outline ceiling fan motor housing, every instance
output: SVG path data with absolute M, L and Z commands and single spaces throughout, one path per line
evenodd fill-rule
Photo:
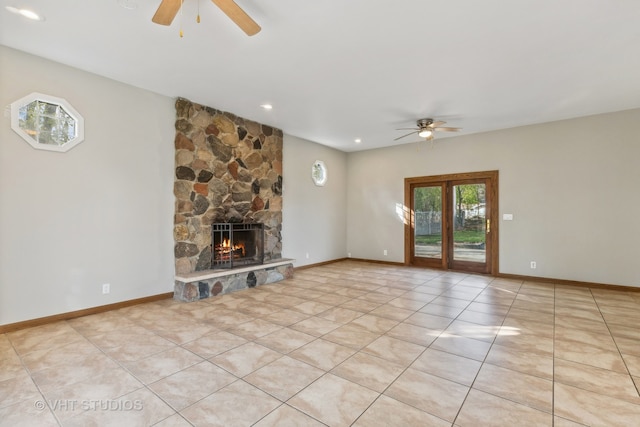
M 425 128 L 433 124 L 433 119 L 429 118 L 425 118 L 427 119 L 419 119 L 417 122 L 417 126 L 422 129 L 423 128 Z

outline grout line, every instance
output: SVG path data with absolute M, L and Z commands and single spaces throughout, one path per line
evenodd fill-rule
M 464 405 L 467 400 L 480 373 L 493 346 L 508 315 L 515 301 L 515 297 L 509 306 L 509 310 L 505 314 L 502 319 L 502 322 L 483 360 L 472 382 L 468 387 L 468 391 L 459 407 L 453 422 L 454 425 L 460 414 Z M 487 289 L 492 281 L 483 289 L 483 291 Z M 480 296 L 478 295 L 469 305 L 470 305 Z M 522 286 L 522 281 L 519 288 L 519 290 Z
M 191 310 L 184 306 L 185 310 L 174 310 L 166 304 L 158 304 L 151 302 L 144 304 L 145 308 L 153 308 L 153 310 L 168 310 L 171 315 L 211 326 L 213 331 L 197 337 L 186 342 L 177 342 L 162 335 L 162 327 L 151 329 L 148 321 L 141 322 L 145 319 L 137 318 L 131 318 L 132 311 L 123 309 L 117 313 L 123 316 L 129 321 L 153 335 L 167 341 L 172 347 L 147 354 L 137 360 L 142 360 L 176 348 L 188 351 L 202 360 L 148 384 L 144 383 L 125 366 L 128 362 L 115 360 L 113 356 L 109 354 L 92 339 L 92 335 L 86 335 L 86 328 L 81 324 L 64 320 L 64 324 L 70 328 L 125 372 L 133 377 L 142 386 L 134 391 L 146 389 L 163 402 L 175 412 L 170 417 L 177 414 L 185 420 L 184 416 L 159 395 L 154 392 L 150 387 L 154 382 L 162 380 L 206 361 L 231 374 L 235 379 L 229 384 L 190 404 L 187 408 L 198 403 L 232 384 L 242 381 L 277 399 L 281 403 L 276 408 L 264 415 L 262 419 L 284 405 L 291 407 L 287 402 L 316 382 L 330 374 L 378 393 L 377 397 L 358 415 L 354 422 L 365 414 L 397 380 L 409 370 L 413 364 L 429 350 L 438 339 L 442 337 L 455 321 L 477 324 L 460 318 L 465 313 L 478 313 L 478 316 L 489 316 L 494 314 L 471 310 L 471 306 L 475 303 L 493 305 L 492 302 L 487 302 L 486 292 L 491 289 L 496 290 L 500 285 L 492 286 L 499 278 L 494 278 L 487 283 L 483 283 L 483 287 L 476 286 L 480 283 L 464 284 L 465 280 L 473 275 L 461 273 L 450 275 L 446 272 L 427 278 L 419 279 L 412 275 L 402 275 L 402 267 L 389 267 L 385 266 L 370 270 L 371 274 L 367 276 L 359 275 L 354 268 L 347 268 L 339 269 L 333 268 L 315 267 L 320 271 L 316 274 L 310 273 L 317 271 L 313 269 L 305 270 L 296 284 L 296 278 L 290 280 L 291 286 L 299 289 L 299 293 L 285 293 L 273 291 L 276 287 L 268 288 L 255 288 L 228 295 L 227 299 L 230 301 L 234 299 L 245 299 L 239 302 L 237 306 L 233 308 L 223 307 L 227 310 L 242 313 L 250 319 L 243 322 L 223 325 L 220 329 L 204 319 L 191 318 L 192 311 L 204 308 L 199 305 Z M 314 330 L 313 339 L 287 352 L 271 349 L 279 354 L 279 360 L 286 356 L 310 365 L 308 362 L 290 356 L 291 353 L 319 340 L 341 327 L 349 325 L 355 320 L 366 315 L 374 315 L 379 318 L 395 322 L 394 326 L 390 329 L 382 332 L 376 331 L 368 331 L 377 335 L 374 340 L 356 349 L 348 347 L 355 352 L 328 370 L 320 368 L 323 372 L 320 376 L 284 401 L 277 398 L 268 392 L 250 384 L 243 378 L 247 376 L 239 377 L 214 363 L 211 359 L 234 350 L 247 343 L 253 343 L 269 334 L 259 337 L 247 338 L 237 335 L 246 340 L 246 342 L 217 354 L 209 358 L 204 357 L 189 349 L 184 346 L 208 335 L 223 332 L 235 335 L 231 330 L 242 324 L 259 320 L 269 322 L 281 328 L 277 330 L 289 329 L 297 332 L 308 333 L 291 328 L 299 323 L 314 318 L 331 321 L 321 316 L 329 311 L 334 310 L 349 302 L 358 300 L 377 304 L 376 308 L 363 312 L 355 309 L 359 314 L 356 318 L 352 319 L 345 323 L 333 321 L 341 326 L 318 336 L 314 334 L 319 332 Z M 380 392 L 331 372 L 360 353 L 393 363 L 386 358 L 365 352 L 365 348 L 382 337 L 386 337 L 425 347 L 416 357 Z M 462 307 L 445 306 L 455 310 L 459 310 L 455 317 L 442 316 L 438 314 L 424 313 L 433 316 L 441 317 L 450 320 L 448 324 L 438 332 L 437 336 L 426 346 L 404 338 L 398 338 L 388 335 L 391 330 L 401 324 L 406 324 L 408 318 L 418 313 L 429 305 L 440 306 L 443 301 L 438 298 L 448 298 L 454 300 L 466 301 L 466 305 Z M 526 283 L 521 281 L 515 294 L 504 314 L 500 314 L 502 320 L 491 342 L 481 340 L 465 335 L 456 335 L 461 337 L 489 344 L 488 349 L 472 381 L 468 386 L 436 374 L 425 372 L 427 374 L 467 387 L 468 389 L 464 398 L 459 406 L 453 422 L 458 418 L 483 368 L 487 364 L 494 365 L 486 361 L 500 335 L 500 331 L 511 314 L 518 310 L 522 310 L 532 313 L 536 313 L 536 305 L 541 304 L 535 301 L 538 297 L 547 298 L 547 294 L 540 294 L 536 292 L 530 292 L 535 288 L 528 288 Z M 291 306 L 286 306 L 272 303 L 266 298 L 258 299 L 252 297 L 258 295 L 248 293 L 258 291 L 271 292 L 283 299 L 296 298 L 305 300 L 302 304 L 310 302 L 322 303 L 330 307 L 326 310 L 316 314 L 300 313 L 308 317 L 285 326 L 279 323 L 270 322 L 266 317 L 289 310 L 297 311 Z M 383 306 L 387 306 L 393 301 L 403 298 L 408 293 L 412 292 L 424 293 L 415 290 L 430 283 L 434 285 L 433 289 L 441 292 L 436 295 L 426 294 L 435 297 L 428 302 L 419 301 L 423 303 L 417 310 L 400 307 L 390 306 L 402 310 L 411 311 L 410 315 L 401 320 L 380 316 L 372 312 Z M 559 326 L 558 319 L 558 308 L 565 308 L 564 304 L 558 306 L 558 299 L 561 295 L 558 285 L 552 283 L 553 300 L 552 304 L 553 310 L 552 337 L 552 377 L 551 410 L 552 426 L 555 422 L 555 392 L 556 380 L 555 373 L 556 351 L 556 331 Z M 368 288 L 348 288 L 364 292 L 363 294 L 355 297 L 341 294 L 343 301 L 339 303 L 323 303 L 317 300 L 333 295 L 332 291 L 338 286 L 347 288 L 350 283 L 363 284 L 369 284 Z M 628 365 L 605 317 L 601 307 L 603 301 L 599 301 L 591 288 L 589 288 L 589 294 L 593 300 L 614 344 L 618 354 L 622 360 L 627 371 L 627 374 L 635 387 L 636 391 L 640 393 L 640 386 L 634 382 Z M 23 369 L 29 376 L 34 385 L 44 400 L 44 394 L 27 368 L 23 356 L 18 353 L 13 342 L 9 337 L 10 333 L 5 335 L 11 348 L 19 359 Z M 241 309 L 242 304 L 248 303 L 258 305 L 263 304 L 279 308 L 275 311 L 263 314 L 259 310 L 255 312 L 248 312 Z M 463 299 L 450 295 L 457 289 L 462 291 L 461 287 L 478 289 L 479 291 L 471 300 Z M 391 298 L 384 302 L 370 301 L 364 298 L 367 294 L 380 294 Z M 535 306 L 529 305 L 514 307 L 514 303 L 518 300 L 518 295 L 534 300 L 529 302 Z M 487 393 L 499 398 L 543 412 L 548 412 L 524 403 L 490 393 Z M 437 415 L 405 402 L 402 403 L 435 417 Z M 47 402 L 47 406 L 58 424 L 63 425 L 61 421 Z M 445 350 L 437 350 L 460 357 L 476 360 Z M 309 298 L 301 296 L 306 292 L 314 292 L 314 296 Z M 525 373 L 517 370 L 496 365 L 503 369 L 525 374 Z M 216 304 L 211 301 L 201 301 L 213 308 Z M 316 418 L 294 407 L 294 409 L 316 420 Z M 128 392 L 112 399 L 118 399 L 133 392 Z M 271 361 L 270 363 L 258 367 L 254 372 L 276 361 Z M 477 322 L 478 326 L 488 327 L 496 325 L 487 325 Z M 514 351 L 523 352 L 518 348 L 513 348 Z M 570 308 L 572 303 L 567 303 L 566 307 Z M 496 304 L 502 308 L 506 304 Z M 413 326 L 430 329 L 420 325 Z M 525 319 L 526 324 L 533 322 Z M 81 415 L 82 411 L 71 418 Z M 113 331 L 104 331 L 105 335 Z M 396 295 L 400 290 L 405 292 Z M 73 384 L 67 384 L 63 387 L 71 386 Z M 59 346 L 69 345 L 68 342 Z M 51 347 L 54 351 L 58 346 Z M 393 286 L 401 283 L 403 286 Z M 341 282 L 336 286 L 334 282 Z M 639 302 L 632 299 L 635 304 Z M 414 282 L 409 286 L 409 281 Z M 280 283 L 285 286 L 285 281 Z M 333 343 L 339 346 L 343 344 Z M 482 297 L 481 301 L 477 300 Z M 569 317 L 573 318 L 570 313 Z
M 614 335 L 611 330 L 609 324 L 606 319 L 600 308 L 600 304 L 599 304 L 597 299 L 593 293 L 591 289 L 590 290 L 591 294 L 594 299 L 596 305 L 600 314 L 613 342 L 618 353 L 627 371 L 627 373 L 639 396 L 640 396 L 640 385 L 635 382 L 632 375 L 627 363 L 619 347 Z
M 552 353 L 552 381 L 551 402 L 552 418 L 551 423 L 552 427 L 555 426 L 555 390 L 556 386 L 555 375 L 555 367 L 556 359 L 555 355 L 556 345 L 555 346 L 556 338 L 556 321 L 557 317 L 556 308 L 556 297 L 557 287 L 554 285 L 552 285 L 554 294 L 553 303 L 554 312 L 553 323 L 553 330 Z

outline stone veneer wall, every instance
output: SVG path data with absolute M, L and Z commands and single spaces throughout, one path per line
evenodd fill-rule
M 281 258 L 282 244 L 281 238 L 282 218 L 282 160 L 283 132 L 278 129 L 179 98 L 176 102 L 175 172 L 174 193 L 176 198 L 175 203 L 174 229 L 176 274 L 184 274 L 209 269 L 211 260 L 211 223 L 265 223 L 265 261 Z

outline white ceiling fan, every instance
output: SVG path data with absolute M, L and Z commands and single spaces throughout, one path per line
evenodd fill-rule
M 416 134 L 421 138 L 423 138 L 426 140 L 433 140 L 436 131 L 453 132 L 457 132 L 462 128 L 450 127 L 446 127 L 440 126 L 447 123 L 444 121 L 436 121 L 431 118 L 418 119 L 416 123 L 417 128 L 400 128 L 396 130 L 412 130 L 412 132 L 406 134 L 394 139 L 395 142 L 400 139 L 411 135 Z
M 233 22 L 249 36 L 253 36 L 259 32 L 261 28 L 234 0 L 212 0 Z M 171 24 L 181 7 L 184 0 L 162 0 L 162 1 L 152 19 L 154 23 L 167 26 Z M 198 20 L 199 23 L 199 15 Z

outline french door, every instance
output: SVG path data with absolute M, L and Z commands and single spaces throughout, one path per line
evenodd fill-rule
M 498 197 L 498 171 L 493 171 L 468 173 L 412 178 L 405 179 L 405 205 L 410 213 L 405 229 L 405 263 L 411 265 L 494 274 L 498 273 L 498 235 L 497 231 Z

